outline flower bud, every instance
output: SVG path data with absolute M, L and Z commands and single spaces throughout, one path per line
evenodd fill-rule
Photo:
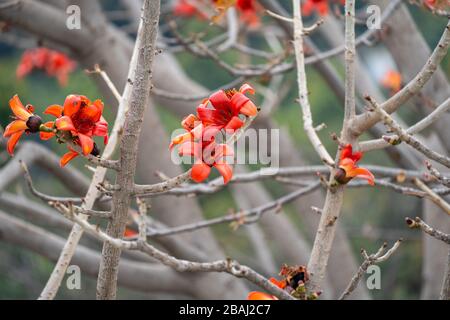
M 341 168 L 338 168 L 335 173 L 334 178 L 338 183 L 343 184 L 347 184 L 351 179 L 352 178 L 348 178 L 345 170 Z
M 100 154 L 100 152 L 96 143 L 94 143 L 94 146 L 90 154 L 94 156 L 99 156 Z
M 40 131 L 40 127 L 42 123 L 42 119 L 39 116 L 33 115 L 29 117 L 26 123 L 26 124 L 28 128 L 29 132 L 34 133 Z

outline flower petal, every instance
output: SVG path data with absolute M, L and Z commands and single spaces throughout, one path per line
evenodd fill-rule
M 89 155 L 92 151 L 94 147 L 94 142 L 92 138 L 86 135 L 82 134 L 79 133 L 78 136 L 82 150 L 83 154 L 85 155 Z
M 181 144 L 187 141 L 189 141 L 193 139 L 191 132 L 186 132 L 186 133 L 175 136 L 172 140 L 169 146 L 169 150 L 170 150 L 176 145 Z
M 258 109 L 250 99 L 241 93 L 237 91 L 233 96 L 231 100 L 232 105 L 236 113 L 237 112 L 238 112 L 247 116 L 254 116 L 258 113 Z
M 341 160 L 346 158 L 350 158 L 352 154 L 352 146 L 351 144 L 347 144 L 342 150 L 340 158 Z
M 88 97 L 77 95 L 68 95 L 65 100 L 64 105 L 64 115 L 67 116 L 71 117 L 72 116 L 78 112 L 82 104 L 85 105 L 89 105 L 91 104 L 89 99 L 86 98 Z
M 209 98 L 209 100 L 214 108 L 218 110 L 226 111 L 231 109 L 230 100 L 227 95 L 223 90 L 219 90 L 211 95 Z
M 22 120 L 27 121 L 28 119 L 32 114 L 24 107 L 17 94 L 16 94 L 9 100 L 9 104 L 12 111 L 18 119 Z
M 185 142 L 179 147 L 178 152 L 180 156 L 193 156 L 197 158 L 199 158 L 201 154 L 201 144 L 196 142 L 188 141 L 189 142 Z
M 25 131 L 20 131 L 11 135 L 7 143 L 7 150 L 10 155 L 13 156 L 15 147 L 18 141 L 24 132 Z
M 223 162 L 222 158 L 228 156 L 234 156 L 234 151 L 232 147 L 231 147 L 227 144 L 217 144 L 214 149 L 214 158 L 216 161 L 217 162 Z
M 224 184 L 227 184 L 230 180 L 232 177 L 233 173 L 233 169 L 229 164 L 225 163 L 215 163 L 214 166 L 219 172 L 221 174 L 223 178 Z
M 126 227 L 126 229 L 125 229 L 123 237 L 126 238 L 132 238 L 136 237 L 139 233 L 137 231 L 130 229 L 132 228 Z
M 240 87 L 239 91 L 240 93 L 245 94 L 248 92 L 248 93 L 253 94 L 255 93 L 255 91 L 253 87 L 247 83 L 245 83 Z
M 255 291 L 251 292 L 250 292 L 247 297 L 247 300 L 278 300 L 278 298 L 272 295 L 266 293 Z
M 201 121 L 205 126 L 210 125 L 226 125 L 227 121 L 226 117 L 223 116 L 225 115 L 221 111 L 200 106 L 197 109 L 198 116 Z
M 351 170 L 346 171 L 347 178 L 348 177 L 355 178 L 359 178 L 367 180 L 370 185 L 375 185 L 374 179 L 376 178 L 374 176 L 368 169 L 364 168 L 356 167 Z
M 58 130 L 67 131 L 76 131 L 76 130 L 70 117 L 65 115 L 57 119 L 56 119 L 55 123 L 56 127 Z
M 51 132 L 47 132 L 41 131 L 40 134 L 40 139 L 43 140 L 48 140 L 54 137 L 55 135 L 55 133 Z M 53 128 L 54 126 L 54 122 L 52 121 L 50 121 L 43 124 L 43 125 L 48 128 Z
M 69 162 L 79 155 L 78 153 L 72 150 L 70 150 L 70 151 L 63 155 L 63 156 L 60 160 L 60 166 L 63 167 Z
M 92 134 L 95 136 L 107 136 L 108 132 L 108 124 L 100 121 L 96 123 L 93 129 Z
M 239 117 L 235 116 L 228 122 L 224 129 L 228 131 L 229 130 L 231 130 L 232 132 L 235 131 L 240 128 L 244 125 L 244 123 Z
M 57 118 L 61 117 L 63 112 L 63 107 L 59 105 L 51 105 L 46 108 L 46 110 L 42 113 L 52 115 L 56 117 Z
M 26 121 L 20 120 L 16 120 L 7 125 L 4 132 L 4 137 L 8 137 L 17 132 L 26 130 L 28 128 L 26 124 Z
M 199 121 L 199 119 L 194 114 L 190 114 L 184 118 L 181 123 L 182 127 L 186 130 L 188 131 L 193 129 L 195 126 L 197 121 L 198 123 Z
M 205 181 L 203 180 L 207 179 L 211 171 L 211 167 L 206 164 L 202 162 L 198 162 L 192 166 L 191 176 L 192 180 L 199 183 Z
M 99 121 L 102 115 L 103 109 L 103 104 L 101 100 L 95 100 L 94 103 L 81 108 L 79 112 L 79 117 L 84 120 L 88 120 L 92 122 L 93 123 L 95 123 Z
M 276 278 L 271 277 L 269 280 L 269 281 L 278 287 L 282 289 L 284 289 L 286 286 L 287 285 L 285 280 L 281 280 L 281 281 L 276 279 Z

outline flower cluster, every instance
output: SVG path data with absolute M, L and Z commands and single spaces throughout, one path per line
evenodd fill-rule
M 306 284 L 309 279 L 309 275 L 305 266 L 297 266 L 293 267 L 285 265 L 283 265 L 279 274 L 283 278 L 279 280 L 272 278 L 268 280 L 279 288 L 282 289 L 290 294 L 294 297 L 301 300 L 312 300 L 316 299 L 320 296 L 321 292 L 308 293 L 306 289 Z M 270 294 L 262 292 L 257 291 L 249 292 L 247 299 L 250 300 L 278 300 L 278 298 Z
M 215 140 L 216 136 L 219 132 L 224 132 L 227 134 L 232 134 L 243 126 L 244 122 L 241 117 L 251 117 L 256 115 L 258 110 L 255 104 L 244 94 L 248 93 L 255 94 L 253 89 L 249 84 L 245 84 L 238 90 L 220 90 L 214 93 L 197 107 L 197 115 L 190 114 L 180 123 L 186 132 L 173 138 L 169 147 L 171 150 L 175 145 L 179 145 L 178 152 L 180 156 L 190 156 L 194 158 L 194 163 L 191 173 L 191 178 L 196 182 L 202 182 L 209 176 L 212 167 L 215 167 L 223 177 L 225 184 L 231 179 L 233 173 L 232 168 L 226 161 L 226 157 L 233 156 L 233 151 L 231 147 L 226 144 L 217 144 Z
M 68 79 L 68 75 L 76 68 L 76 63 L 70 59 L 63 53 L 45 48 L 36 48 L 25 51 L 21 58 L 21 60 L 16 70 L 16 74 L 19 79 L 23 78 L 35 69 L 43 70 L 50 76 L 56 77 L 61 86 L 66 86 Z
M 339 168 L 335 176 L 335 180 L 340 183 L 344 184 L 348 183 L 351 179 L 356 178 L 361 178 L 367 180 L 370 185 L 374 185 L 375 184 L 373 175 L 368 169 L 359 167 L 358 168 L 357 163 L 363 156 L 362 152 L 357 152 L 353 153 L 352 146 L 351 144 L 347 144 L 343 149 L 341 153 L 339 164 Z
M 7 145 L 8 152 L 13 155 L 14 149 L 18 141 L 23 133 L 35 133 L 40 132 L 40 139 L 46 140 L 56 137 L 60 143 L 68 142 L 69 152 L 64 155 L 60 162 L 61 166 L 65 166 L 68 162 L 78 156 L 80 153 L 70 146 L 71 143 L 80 147 L 81 151 L 84 155 L 98 155 L 98 150 L 93 139 L 94 135 L 104 137 L 104 143 L 107 144 L 108 130 L 108 124 L 102 115 L 104 106 L 101 100 L 96 100 L 92 103 L 87 97 L 80 95 L 71 95 L 67 96 L 63 106 L 57 105 L 50 105 L 43 113 L 56 117 L 56 120 L 43 123 L 41 117 L 35 115 L 33 106 L 27 105 L 25 108 L 16 94 L 9 102 L 10 107 L 14 115 L 14 120 L 5 128 L 4 137 L 9 138 Z
M 211 2 L 217 14 L 212 17 L 213 22 L 217 23 L 221 20 L 228 9 L 233 6 L 238 10 L 241 21 L 242 21 L 251 27 L 255 27 L 259 26 L 260 22 L 259 16 L 257 14 L 257 10 L 259 7 L 255 0 L 178 0 L 173 9 L 173 14 L 177 16 L 186 17 L 193 17 L 206 18 L 206 14 L 202 11 L 202 7 L 211 6 Z
M 302 14 L 306 16 L 310 16 L 315 10 L 320 16 L 326 16 L 329 12 L 329 0 L 306 0 L 302 7 Z M 345 0 L 333 0 L 333 2 L 338 2 L 341 4 L 345 4 Z

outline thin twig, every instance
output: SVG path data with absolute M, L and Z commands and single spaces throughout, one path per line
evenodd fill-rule
M 429 158 L 436 161 L 449 168 L 450 168 L 450 158 L 447 157 L 429 148 L 422 143 L 411 135 L 396 122 L 376 101 L 372 98 L 368 96 L 366 99 L 374 109 L 376 114 L 377 112 L 384 123 L 388 127 L 398 135 L 399 139 L 403 141 L 409 145 Z
M 436 229 L 430 226 L 418 217 L 417 216 L 414 220 L 408 217 L 404 220 L 408 226 L 408 227 L 413 229 L 416 228 L 420 229 L 427 234 L 438 240 L 442 241 L 445 243 L 450 245 L 450 235 Z
M 387 245 L 385 242 L 375 254 L 368 255 L 364 249 L 361 249 L 361 254 L 363 255 L 364 259 L 363 263 L 360 266 L 356 274 L 355 274 L 346 288 L 339 298 L 339 300 L 345 300 L 357 287 L 359 282 L 366 272 L 370 265 L 374 265 L 378 263 L 386 261 L 398 248 L 400 246 L 402 239 L 396 241 L 394 245 L 383 255 Z

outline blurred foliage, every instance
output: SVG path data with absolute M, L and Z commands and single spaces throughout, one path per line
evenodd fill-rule
M 382 243 L 382 238 L 367 238 L 362 233 L 363 228 L 370 226 L 384 231 L 395 230 L 403 230 L 411 235 L 411 240 L 404 241 L 401 248 L 392 259 L 382 265 L 382 289 L 373 293 L 375 298 L 390 299 L 419 299 L 421 280 L 421 245 L 414 231 L 405 230 L 404 217 L 418 212 L 419 201 L 385 190 L 365 188 L 350 190 L 346 195 L 342 225 L 349 230 L 356 257 L 360 260 L 359 251 L 362 246 L 369 252 L 377 250 Z M 47 105 L 57 103 L 62 104 L 67 94 L 74 93 L 83 94 L 92 99 L 103 98 L 91 78 L 80 69 L 70 76 L 68 87 L 61 88 L 55 80 L 37 71 L 20 82 L 15 78 L 15 71 L 21 52 L 5 46 L 0 45 L 0 125 L 5 126 L 9 121 L 10 112 L 7 101 L 17 92 L 24 103 L 32 103 L 38 112 L 42 112 Z M 0 242 L 0 299 L 33 299 L 38 295 L 50 272 L 53 264 L 46 259 L 22 249 Z M 308 66 L 309 89 L 315 124 L 325 123 L 327 127 L 318 133 L 333 155 L 337 145 L 330 137 L 330 133 L 339 133 L 342 120 L 342 107 L 337 99 L 314 69 Z M 275 120 L 291 134 L 297 146 L 310 163 L 318 163 L 319 160 L 302 129 L 299 106 L 295 101 L 298 95 L 295 84 L 292 90 L 278 107 L 274 115 Z M 233 78 L 208 59 L 200 59 L 187 53 L 181 53 L 176 56 L 190 77 L 212 89 L 229 82 Z M 247 261 L 252 248 L 245 234 L 243 227 L 234 232 L 229 225 L 224 224 L 212 228 L 229 255 Z M 199 199 L 206 216 L 212 218 L 238 210 L 229 191 L 224 190 L 214 195 L 200 196 Z M 429 13 L 414 7 L 411 11 L 431 47 L 438 41 L 445 24 L 445 19 L 436 18 Z M 94 298 L 95 290 L 95 280 L 83 276 L 82 291 L 63 289 L 58 298 Z M 216 27 L 205 28 L 208 22 L 193 20 L 180 20 L 180 24 L 185 35 L 208 31 L 207 39 L 216 35 L 221 31 Z M 44 172 L 35 171 L 35 183 L 44 191 L 54 194 L 66 194 L 67 192 Z M 180 120 L 161 107 L 158 112 L 169 133 L 179 127 Z M 382 152 L 367 154 L 362 163 L 392 164 Z M 298 213 L 290 206 L 286 206 L 285 211 L 293 223 L 304 230 L 300 217 L 311 212 Z M 274 197 L 282 195 L 285 191 L 281 185 L 273 181 L 266 181 L 265 184 Z M 137 293 L 121 288 L 119 298 L 144 298 L 149 296 L 141 293 Z M 53 140 L 43 144 L 61 155 L 66 151 Z M 221 56 L 228 61 L 235 62 L 239 60 L 239 54 L 232 51 Z M 252 39 L 251 46 L 265 50 L 266 44 L 260 39 Z M 77 159 L 73 163 L 87 174 L 83 160 Z M 443 69 L 450 73 L 450 59 L 448 55 L 443 64 Z M 23 185 L 11 186 L 12 191 L 26 192 Z M 415 116 L 412 111 L 404 111 L 407 118 Z M 295 74 L 291 73 L 287 76 L 295 83 Z M 107 119 L 113 119 L 112 112 L 107 112 Z M 338 59 L 331 59 L 333 63 L 338 67 Z M 263 79 L 251 79 L 252 84 Z M 35 137 L 30 136 L 26 139 L 39 140 Z M 111 10 L 116 7 L 109 2 Z M 252 63 L 262 63 L 259 59 Z M 193 101 L 192 110 L 197 105 Z M 396 239 L 388 239 L 392 242 Z

